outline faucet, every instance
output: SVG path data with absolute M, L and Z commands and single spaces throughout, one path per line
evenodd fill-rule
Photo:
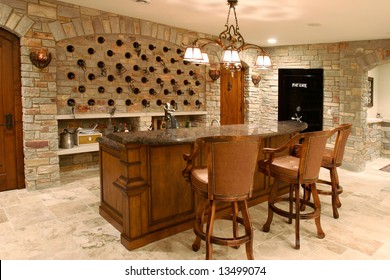
M 113 106 L 110 111 L 109 113 L 111 117 L 115 114 L 116 108 L 117 107 Z
M 71 113 L 73 117 L 73 119 L 77 118 L 75 116 L 75 105 L 72 105 L 71 109 Z
M 164 120 L 165 120 L 167 124 L 167 128 L 178 128 L 178 124 L 176 119 L 175 116 L 172 115 L 173 112 L 175 112 L 175 109 L 171 107 L 169 103 L 166 103 L 165 107 L 164 105 Z
M 211 123 L 211 125 L 212 127 L 215 121 L 219 127 L 220 125 L 220 121 L 217 119 L 213 119 Z

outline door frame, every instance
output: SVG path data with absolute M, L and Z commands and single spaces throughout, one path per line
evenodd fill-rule
M 23 131 L 22 124 L 23 126 L 22 113 L 22 101 L 21 78 L 21 65 L 20 38 L 8 31 L 0 27 L 0 36 L 12 42 L 12 60 L 13 68 L 12 66 L 13 85 L 14 107 L 14 115 L 13 122 L 15 137 L 15 146 L 16 168 L 16 181 L 17 185 L 13 189 L 18 189 L 25 188 L 24 164 L 23 137 Z

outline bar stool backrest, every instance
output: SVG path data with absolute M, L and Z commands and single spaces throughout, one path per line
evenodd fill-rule
M 331 134 L 337 133 L 337 135 L 333 153 L 334 164 L 337 166 L 341 166 L 343 160 L 346 144 L 351 131 L 352 125 L 353 124 L 348 123 L 347 124 L 343 124 L 339 126 L 332 130 Z
M 251 196 L 254 182 L 254 175 L 257 169 L 257 162 L 260 144 L 260 138 L 255 136 L 220 136 L 216 137 L 206 137 L 201 139 L 207 150 L 208 185 L 208 191 L 209 199 L 216 199 L 226 201 L 244 200 Z
M 302 133 L 297 135 L 296 136 L 301 144 L 300 147 L 299 178 L 299 184 L 309 184 L 314 183 L 318 180 L 323 154 L 325 150 L 326 143 L 330 135 L 330 131 L 317 131 L 313 132 Z

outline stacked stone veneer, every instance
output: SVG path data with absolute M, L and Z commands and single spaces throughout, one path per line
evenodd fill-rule
M 211 36 L 168 26 L 50 0 L 45 1 L 33 0 L 0 0 L 0 26 L 20 37 L 21 49 L 21 66 L 25 169 L 26 187 L 32 189 L 59 186 L 60 179 L 58 149 L 58 124 L 56 117 L 67 95 L 77 94 L 75 84 L 66 90 L 61 82 L 66 71 L 61 70 L 63 58 L 61 54 L 65 45 L 71 41 L 76 49 L 90 38 L 95 38 L 100 35 L 110 38 L 136 38 L 146 42 L 151 41 L 159 47 L 167 44 L 179 47 L 189 43 L 198 37 L 211 37 Z M 329 128 L 345 122 L 351 122 L 353 126 L 343 166 L 349 169 L 360 171 L 364 169 L 370 138 L 366 120 L 367 82 L 367 71 L 390 60 L 390 40 L 374 40 L 376 41 L 346 42 L 327 44 L 285 46 L 266 49 L 272 57 L 273 69 L 260 71 L 262 79 L 258 87 L 253 86 L 250 77 L 255 70 L 249 67 L 245 72 L 245 122 L 250 123 L 262 123 L 262 120 L 277 120 L 278 68 L 323 68 L 325 92 L 324 101 L 324 128 Z M 205 83 L 202 104 L 208 113 L 206 117 L 197 121 L 209 123 L 213 118 L 219 118 L 220 99 L 219 94 L 219 81 L 211 82 L 206 75 L 208 68 L 203 67 Z M 45 47 L 52 53 L 53 59 L 48 68 L 40 70 L 32 65 L 28 56 L 31 49 Z M 248 51 L 241 58 L 249 66 L 253 64 L 255 53 Z M 140 118 L 139 123 L 134 124 L 138 130 L 150 123 L 150 119 Z M 220 54 L 217 50 L 211 58 L 215 63 Z M 86 99 L 79 101 L 84 105 Z
M 390 121 L 385 121 L 381 123 L 381 129 L 382 127 L 381 134 L 381 144 L 380 155 L 381 157 L 390 158 Z
M 382 148 L 382 141 L 385 141 L 385 138 L 383 136 L 386 136 L 382 130 L 382 124 L 381 122 L 377 122 L 375 123 L 368 123 L 368 127 L 367 146 L 367 151 L 365 159 L 369 161 L 376 159 L 380 157 L 384 150 Z M 384 135 L 382 136 L 383 133 Z

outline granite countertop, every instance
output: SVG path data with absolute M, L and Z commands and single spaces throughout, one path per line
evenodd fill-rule
M 193 143 L 198 137 L 217 136 L 235 136 L 254 135 L 270 137 L 273 136 L 292 133 L 304 130 L 308 124 L 295 121 L 273 121 L 267 124 L 251 125 L 245 124 L 202 127 L 196 127 L 175 129 L 144 131 L 136 131 L 116 133 L 112 133 L 97 139 L 99 143 L 115 146 L 115 144 L 140 144 L 155 145 L 170 144 Z

